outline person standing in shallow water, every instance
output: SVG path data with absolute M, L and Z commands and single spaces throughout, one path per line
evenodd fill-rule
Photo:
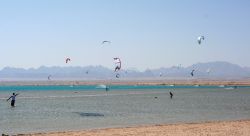
M 15 107 L 15 99 L 17 95 L 20 95 L 18 94 L 13 93 L 13 95 L 8 98 L 7 101 L 11 99 L 11 106 L 14 107 Z
M 173 94 L 170 90 L 169 95 L 170 93 L 170 97 L 172 100 Z

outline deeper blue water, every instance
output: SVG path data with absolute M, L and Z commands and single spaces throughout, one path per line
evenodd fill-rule
M 184 122 L 197 122 L 219 120 L 229 120 L 250 119 L 250 87 L 248 86 L 234 88 L 232 87 L 204 86 L 149 86 L 109 86 L 109 91 L 105 91 L 104 85 L 84 85 L 82 86 L 0 86 L 0 133 L 6 133 L 11 134 L 37 132 L 76 130 L 99 128 L 116 127 L 131 126 L 147 124 L 177 123 Z M 19 93 L 16 99 L 16 107 L 12 109 L 6 100 L 13 92 Z M 170 100 L 169 91 L 172 91 L 175 96 Z

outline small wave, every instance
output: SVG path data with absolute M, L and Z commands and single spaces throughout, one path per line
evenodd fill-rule
M 227 90 L 233 90 L 237 88 L 231 87 L 226 87 L 228 88 L 223 88 Z
M 217 87 L 225 87 L 225 85 L 220 85 Z
M 103 89 L 107 88 L 107 86 L 103 84 L 99 84 L 101 85 L 97 85 L 96 88 Z

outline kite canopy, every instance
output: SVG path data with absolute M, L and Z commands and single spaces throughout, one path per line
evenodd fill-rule
M 120 74 L 118 72 L 116 75 L 116 78 L 119 78 L 120 76 Z
M 47 80 L 51 80 L 51 76 L 53 75 L 49 75 L 47 78 L 49 79 Z
M 72 60 L 70 58 L 66 58 L 65 62 L 66 60 L 66 64 L 67 63 Z
M 115 68 L 115 72 L 119 71 L 121 68 L 121 62 L 120 58 L 113 58 L 115 62 L 116 67 Z
M 199 36 L 197 40 L 199 45 L 200 44 L 202 43 L 200 42 L 206 38 L 203 36 Z
M 190 76 L 194 76 L 194 71 L 196 70 L 193 69 L 190 74 L 192 75 Z
M 205 71 L 209 74 L 211 71 L 211 69 L 209 68 Z
M 109 43 L 110 45 L 111 41 L 102 41 L 102 44 Z

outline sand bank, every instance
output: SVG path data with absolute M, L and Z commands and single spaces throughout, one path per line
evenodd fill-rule
M 101 129 L 91 130 L 64 132 L 43 133 L 31 134 L 27 134 L 23 136 L 249 136 L 250 134 L 250 120 L 242 120 L 240 121 L 227 121 L 213 122 L 197 123 L 169 124 L 163 125 L 143 126 L 133 127 L 119 128 L 115 128 Z
M 239 80 L 233 79 L 228 80 L 224 79 L 223 80 L 217 79 L 219 80 L 213 79 L 174 79 L 160 80 L 156 80 L 149 79 L 145 80 L 68 80 L 40 81 L 2 81 L 1 80 L 0 85 L 38 85 L 36 86 L 43 85 L 97 85 L 101 84 L 112 85 L 217 85 L 228 85 L 235 86 L 233 85 L 242 86 L 249 86 L 250 84 L 250 79 L 237 79 Z

